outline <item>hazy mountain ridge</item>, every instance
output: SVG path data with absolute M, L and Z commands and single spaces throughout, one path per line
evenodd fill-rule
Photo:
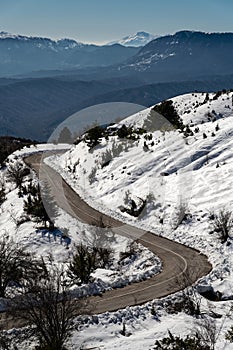
M 11 34 L 7 32 L 0 32 L 0 40 L 4 40 L 9 41 L 7 42 L 13 41 L 16 43 L 21 41 L 26 42 L 30 42 L 36 45 L 37 43 L 38 47 L 41 47 L 46 48 L 50 47 L 54 50 L 59 49 L 72 49 L 75 47 L 79 47 L 87 45 L 72 39 L 65 38 L 57 40 L 53 40 L 49 38 L 43 37 L 39 37 L 27 36 L 21 35 Z
M 212 80 L 175 82 L 149 84 L 145 85 L 139 81 L 128 78 L 108 79 L 100 81 L 82 81 L 65 79 L 65 77 L 55 78 L 32 79 L 12 80 L 0 79 L 0 135 L 11 135 L 25 137 L 40 140 L 47 140 L 55 127 L 72 114 L 84 108 L 98 104 L 108 102 L 129 102 L 149 106 L 155 103 L 168 98 L 197 89 L 199 91 L 216 91 L 224 88 L 229 89 L 233 87 L 233 75 L 221 78 L 216 78 Z
M 99 46 L 81 44 L 65 39 L 57 41 L 41 38 L 32 38 L 22 39 L 16 38 L 0 39 L 0 76 L 16 74 L 30 76 L 32 71 L 40 77 L 40 70 L 43 77 L 48 69 L 48 75 L 74 74 L 81 76 L 90 76 L 94 79 L 110 78 L 124 76 L 143 76 L 145 83 L 153 83 L 152 77 L 156 82 L 173 81 L 180 81 L 200 78 L 205 76 L 233 74 L 233 33 L 209 33 L 190 31 L 180 31 L 173 35 L 168 35 L 156 38 L 143 47 L 127 47 L 119 44 Z
M 1 31 L 0 36 L 0 76 L 4 76 L 16 74 L 28 73 L 32 71 L 54 69 L 65 69 L 77 67 L 96 66 L 107 66 L 125 61 L 138 52 L 138 48 L 129 47 L 128 48 L 121 45 L 101 46 L 80 43 L 70 39 L 53 40 L 48 38 L 34 37 L 30 37 L 18 35 L 12 35 Z
M 203 75 L 222 74 L 233 73 L 233 66 L 232 62 L 233 54 L 233 33 L 209 33 L 190 31 L 180 31 L 173 35 L 169 35 L 157 38 L 146 45 L 133 58 L 129 59 L 127 63 L 123 64 L 118 68 L 128 71 L 130 70 L 142 72 L 150 72 L 157 73 L 158 77 L 168 75 L 178 77 L 182 74 L 183 78 L 197 77 Z

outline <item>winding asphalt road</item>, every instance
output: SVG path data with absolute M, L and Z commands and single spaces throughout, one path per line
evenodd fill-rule
M 88 298 L 88 311 L 92 314 L 96 314 L 121 309 L 130 306 L 139 305 L 154 299 L 166 296 L 184 288 L 193 283 L 199 278 L 209 273 L 212 267 L 205 256 L 199 252 L 186 246 L 156 235 L 152 233 L 121 222 L 99 212 L 91 207 L 84 201 L 80 197 L 62 178 L 58 173 L 43 163 L 42 158 L 52 154 L 50 153 L 37 153 L 24 159 L 25 163 L 35 171 L 40 180 L 44 181 L 49 185 L 52 195 L 58 206 L 74 217 L 83 222 L 92 225 L 98 226 L 100 222 L 100 218 L 108 226 L 112 233 L 126 237 L 130 237 L 143 245 L 149 249 L 162 260 L 163 267 L 162 272 L 147 280 L 141 282 L 129 284 L 125 287 L 107 291 L 100 296 L 96 296 Z M 19 328 L 27 325 L 26 321 L 20 318 L 11 317 L 3 312 L 0 315 L 0 329 L 4 329 Z M 77 307 L 77 316 L 79 313 L 79 307 Z
M 147 280 L 140 282 L 127 285 L 126 287 L 107 291 L 101 296 L 97 296 L 89 298 L 92 309 L 92 313 L 95 314 L 121 309 L 130 306 L 142 304 L 156 298 L 160 298 L 166 296 L 184 288 L 184 287 L 193 283 L 199 278 L 209 273 L 212 267 L 205 256 L 196 250 L 162 237 L 156 235 L 150 232 L 123 223 L 97 211 L 91 207 L 84 201 L 80 197 L 62 178 L 58 173 L 43 163 L 41 154 L 37 153 L 26 158 L 25 163 L 32 168 L 41 179 L 49 184 L 52 194 L 55 199 L 58 206 L 63 209 L 72 216 L 85 223 L 98 226 L 101 217 L 104 222 L 110 227 L 113 233 L 123 236 L 130 237 L 149 249 L 162 260 L 163 267 L 162 272 Z M 43 158 L 49 155 L 43 154 Z

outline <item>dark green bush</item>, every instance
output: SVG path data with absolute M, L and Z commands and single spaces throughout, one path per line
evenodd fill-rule
M 155 106 L 152 110 L 160 114 L 170 122 L 173 126 L 173 127 L 184 130 L 184 125 L 182 120 L 178 114 L 174 106 L 173 105 L 173 101 L 169 100 L 167 100 Z
M 209 350 L 211 349 L 208 345 L 204 344 L 198 335 L 198 334 L 193 335 L 195 336 L 186 336 L 184 339 L 178 336 L 173 336 L 171 332 L 169 331 L 168 330 L 169 336 L 155 342 L 155 347 L 152 349 L 157 350 Z

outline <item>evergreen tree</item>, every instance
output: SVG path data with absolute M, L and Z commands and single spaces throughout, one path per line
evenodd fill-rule
M 118 137 L 121 138 L 126 138 L 132 131 L 132 129 L 131 128 L 127 128 L 127 127 L 124 123 L 120 129 L 118 129 L 117 134 Z
M 217 124 L 215 128 L 215 130 L 216 132 L 220 130 L 219 124 Z
M 88 146 L 90 146 L 92 148 L 99 144 L 100 142 L 99 140 L 102 136 L 103 138 L 103 128 L 102 128 L 99 126 L 95 126 L 95 127 L 89 130 L 88 131 L 86 135 L 86 139 L 88 142 Z
M 196 334 L 193 336 L 187 336 L 183 339 L 178 336 L 173 336 L 171 332 L 169 331 L 168 330 L 169 336 L 161 340 L 157 340 L 155 344 L 154 350 L 211 350 L 211 347 L 207 344 L 203 342 L 198 334 Z
M 82 245 L 80 245 L 76 247 L 76 251 L 72 261 L 70 264 L 69 269 L 69 275 L 73 280 L 79 284 L 86 283 L 90 282 L 90 276 L 93 271 L 98 267 L 97 265 L 96 252 L 92 247 L 92 249 L 85 246 L 81 244 Z
M 54 221 L 57 214 L 57 209 L 53 200 L 50 194 L 49 190 L 47 186 L 44 186 L 43 191 L 43 200 L 42 198 L 39 183 L 37 186 L 33 185 L 31 187 L 32 193 L 29 193 L 26 200 L 24 202 L 24 209 L 26 213 L 34 218 L 38 223 L 42 222 L 43 226 L 47 229 L 47 223 L 49 223 L 49 227 L 52 228 L 54 227 Z M 48 204 L 49 210 L 49 214 L 44 206 L 44 202 Z
M 15 183 L 16 187 L 20 188 L 19 189 L 20 192 L 21 190 L 24 177 L 29 175 L 30 173 L 30 169 L 24 166 L 24 164 L 18 161 L 13 164 L 11 164 L 8 166 L 7 173 L 8 178 Z
M 176 128 L 182 129 L 182 131 L 184 127 L 182 119 L 181 119 L 173 105 L 173 101 L 169 100 L 165 100 L 167 101 L 164 101 L 158 105 L 157 105 L 151 110 L 160 114 L 165 118 Z

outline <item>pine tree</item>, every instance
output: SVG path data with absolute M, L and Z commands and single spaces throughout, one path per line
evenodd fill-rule
M 92 148 L 96 146 L 100 143 L 100 138 L 103 137 L 103 128 L 102 128 L 99 126 L 95 126 L 95 127 L 89 130 L 88 131 L 86 135 L 86 140 L 88 141 L 88 145 L 91 149 Z
M 96 252 L 92 247 L 92 249 L 85 246 L 81 244 L 81 245 L 77 246 L 75 254 L 74 254 L 72 262 L 70 263 L 69 270 L 69 275 L 73 280 L 79 284 L 84 283 L 88 283 L 90 280 L 90 276 L 93 271 L 98 267 L 97 265 Z
M 155 347 L 152 349 L 157 350 L 211 350 L 212 348 L 207 344 L 201 340 L 200 335 L 196 334 L 192 336 L 186 336 L 186 338 L 182 339 L 182 338 L 178 336 L 174 336 L 169 330 L 168 332 L 169 336 L 155 342 Z
M 50 194 L 49 190 L 47 186 L 44 186 L 43 191 L 43 199 L 42 197 L 39 184 L 37 186 L 33 185 L 32 185 L 31 189 L 31 193 L 29 193 L 26 200 L 24 200 L 24 209 L 26 213 L 34 218 L 38 223 L 42 222 L 43 226 L 47 229 L 47 223 L 49 223 L 49 227 L 52 228 L 54 227 L 54 221 L 57 214 L 57 209 L 53 200 Z M 48 209 L 50 210 L 46 210 L 44 203 L 48 203 Z
M 215 130 L 216 132 L 220 130 L 219 124 L 217 124 L 215 128 Z
M 126 138 L 132 131 L 132 129 L 131 128 L 127 128 L 127 127 L 124 123 L 120 129 L 118 129 L 117 134 L 118 137 L 121 138 Z
M 174 127 L 182 130 L 184 129 L 184 125 L 182 120 L 178 114 L 174 106 L 173 105 L 173 101 L 169 100 L 165 100 L 167 101 L 164 101 L 158 105 L 157 105 L 151 110 L 160 114 L 170 122 Z

